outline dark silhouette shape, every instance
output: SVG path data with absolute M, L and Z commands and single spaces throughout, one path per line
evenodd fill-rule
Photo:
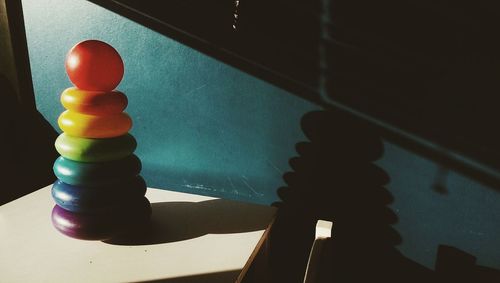
M 144 245 L 159 244 L 180 241 L 199 237 L 208 234 L 215 234 L 236 233 L 254 231 L 265 229 L 269 225 L 272 215 L 270 215 L 269 210 L 257 205 L 220 199 L 199 202 L 170 202 L 152 203 L 152 218 L 148 226 L 138 230 L 135 234 L 126 235 L 106 242 L 110 244 L 121 245 Z
M 287 186 L 277 190 L 281 201 L 275 204 L 279 208 L 275 222 L 271 231 L 270 258 L 272 273 L 272 282 L 302 282 L 311 246 L 314 239 L 315 222 L 319 219 L 334 221 L 332 237 L 325 245 L 319 274 L 320 282 L 498 282 L 500 271 L 482 266 L 475 265 L 475 258 L 455 248 L 440 246 L 435 272 L 403 256 L 395 247 L 402 242 L 401 235 L 391 226 L 397 222 L 397 217 L 388 206 L 394 199 L 384 185 L 391 181 L 386 172 L 373 163 L 383 155 L 383 143 L 376 130 L 372 127 L 339 111 L 317 111 L 305 114 L 302 120 L 302 128 L 309 142 L 299 142 L 296 146 L 298 157 L 291 158 L 289 162 L 294 172 L 287 172 L 284 176 Z M 458 281 L 465 278 L 470 281 Z
M 54 147 L 54 142 L 57 137 L 57 133 L 47 121 L 36 110 L 25 107 L 19 103 L 12 87 L 7 79 L 2 75 L 0 75 L 0 155 L 2 164 L 0 172 L 0 178 L 2 181 L 0 192 L 0 205 L 13 200 L 36 190 L 53 182 L 55 177 L 52 171 L 52 164 L 58 155 Z
M 390 179 L 385 171 L 373 163 L 383 155 L 383 144 L 376 131 L 362 122 L 340 112 L 326 111 L 318 111 L 305 114 L 302 120 L 302 129 L 310 142 L 299 142 L 296 147 L 300 157 L 290 158 L 290 164 L 294 171 L 285 174 L 284 178 L 288 186 L 277 190 L 282 202 L 276 204 L 279 208 L 277 218 L 273 227 L 271 237 L 271 267 L 273 271 L 273 282 L 301 282 L 304 275 L 309 251 L 314 237 L 315 222 L 319 219 L 334 221 L 333 240 L 328 246 L 331 265 L 322 276 L 341 282 L 362 282 L 368 274 L 372 281 L 393 282 L 426 281 L 432 275 L 431 271 L 403 257 L 394 247 L 401 242 L 401 236 L 390 226 L 397 222 L 397 216 L 386 206 L 392 202 L 393 197 L 384 187 Z
M 477 282 L 479 283 L 500 282 L 500 271 L 495 269 L 477 265 L 476 262 L 476 257 L 454 247 L 445 245 L 440 245 L 438 248 L 438 252 L 435 266 L 436 276 L 441 282 Z

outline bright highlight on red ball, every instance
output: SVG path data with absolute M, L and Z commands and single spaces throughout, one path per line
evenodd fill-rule
M 66 58 L 65 65 L 68 76 L 74 85 L 78 88 L 83 90 L 100 91 L 112 91 L 120 82 L 124 73 L 124 64 L 119 54 L 113 47 L 106 43 L 98 40 L 87 40 L 79 43 L 72 47 Z

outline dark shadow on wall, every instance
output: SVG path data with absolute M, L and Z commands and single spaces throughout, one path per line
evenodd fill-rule
M 271 231 L 270 246 L 270 260 L 272 272 L 271 282 L 302 282 L 309 254 L 314 238 L 316 220 L 320 219 L 334 221 L 332 239 L 324 251 L 326 260 L 321 271 L 322 282 L 499 282 L 500 271 L 486 267 L 477 265 L 475 257 L 453 247 L 441 245 L 438 250 L 435 271 L 427 268 L 402 255 L 395 247 L 404 240 L 392 226 L 398 221 L 396 214 L 387 206 L 393 202 L 393 196 L 384 186 L 390 182 L 390 176 L 373 162 L 382 157 L 384 152 L 382 140 L 373 128 L 345 113 L 333 111 L 318 111 L 305 114 L 302 120 L 302 128 L 309 141 L 297 143 L 296 147 L 298 155 L 289 161 L 293 171 L 283 175 L 287 186 L 277 189 L 281 201 L 274 204 L 279 208 L 275 222 Z
M 319 19 L 320 33 L 319 47 L 320 53 L 318 77 L 324 77 L 323 96 L 340 103 L 440 146 L 442 150 L 430 150 L 413 138 L 406 138 L 387 131 L 383 137 L 404 148 L 469 177 L 500 193 L 500 184 L 497 173 L 490 174 L 463 161 L 457 162 L 450 152 L 471 159 L 498 172 L 500 168 L 500 135 L 491 130 L 499 118 L 497 98 L 491 93 L 497 93 L 499 88 L 497 81 L 500 58 L 496 55 L 500 45 L 500 39 L 488 35 L 498 26 L 498 1 L 433 1 L 427 0 L 415 2 L 388 0 L 377 1 L 357 0 L 319 0 L 322 6 Z M 445 194 L 445 188 L 437 184 L 436 191 Z
M 55 177 L 52 171 L 52 166 L 54 161 L 57 157 L 57 153 L 54 147 L 54 142 L 57 137 L 57 133 L 45 119 L 35 110 L 25 108 L 19 103 L 12 87 L 7 79 L 2 75 L 0 75 L 0 147 L 1 151 L 0 156 L 1 163 L 0 178 L 3 182 L 0 186 L 0 205 L 13 200 L 26 194 L 34 191 L 53 182 Z
M 340 112 L 328 111 L 319 111 L 306 114 L 302 120 L 302 129 L 310 142 L 300 142 L 296 146 L 299 156 L 289 160 L 293 171 L 283 175 L 288 187 L 279 188 L 278 192 L 281 202 L 275 204 L 279 207 L 277 218 L 271 234 L 271 267 L 273 271 L 273 282 L 301 282 L 304 275 L 310 248 L 314 239 L 315 222 L 319 219 L 334 221 L 333 240 L 329 250 L 331 257 L 331 265 L 326 276 L 333 282 L 363 282 L 368 276 L 372 282 L 429 282 L 433 273 L 424 267 L 402 256 L 395 247 L 402 241 L 401 237 L 391 225 L 397 222 L 397 217 L 388 206 L 393 200 L 392 194 L 383 186 L 391 180 L 385 171 L 373 163 L 383 155 L 383 142 L 374 130 L 360 121 Z
M 498 270 L 476 264 L 476 257 L 454 247 L 445 245 L 439 245 L 435 267 L 436 275 L 436 279 L 441 282 L 500 282 L 500 270 Z

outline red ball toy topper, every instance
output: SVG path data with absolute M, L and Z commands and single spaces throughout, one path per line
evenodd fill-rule
M 87 40 L 79 43 L 72 47 L 66 58 L 65 65 L 68 76 L 74 85 L 79 89 L 95 91 L 109 91 L 115 89 L 122 79 L 124 72 L 124 64 L 118 52 L 110 45 L 104 42 L 97 40 Z

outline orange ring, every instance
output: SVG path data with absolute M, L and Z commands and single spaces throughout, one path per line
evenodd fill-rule
M 85 114 L 100 115 L 104 115 L 117 114 L 123 111 L 127 107 L 128 101 L 126 95 L 118 91 L 94 91 L 84 90 L 72 87 L 63 91 L 61 95 L 61 102 L 64 107 L 69 110 Z
M 58 122 L 59 127 L 68 135 L 72 136 L 88 138 L 107 138 L 120 136 L 126 134 L 132 126 L 132 121 L 128 114 L 122 112 L 118 114 L 107 115 L 103 116 L 83 114 L 69 110 L 65 110 L 59 117 Z

